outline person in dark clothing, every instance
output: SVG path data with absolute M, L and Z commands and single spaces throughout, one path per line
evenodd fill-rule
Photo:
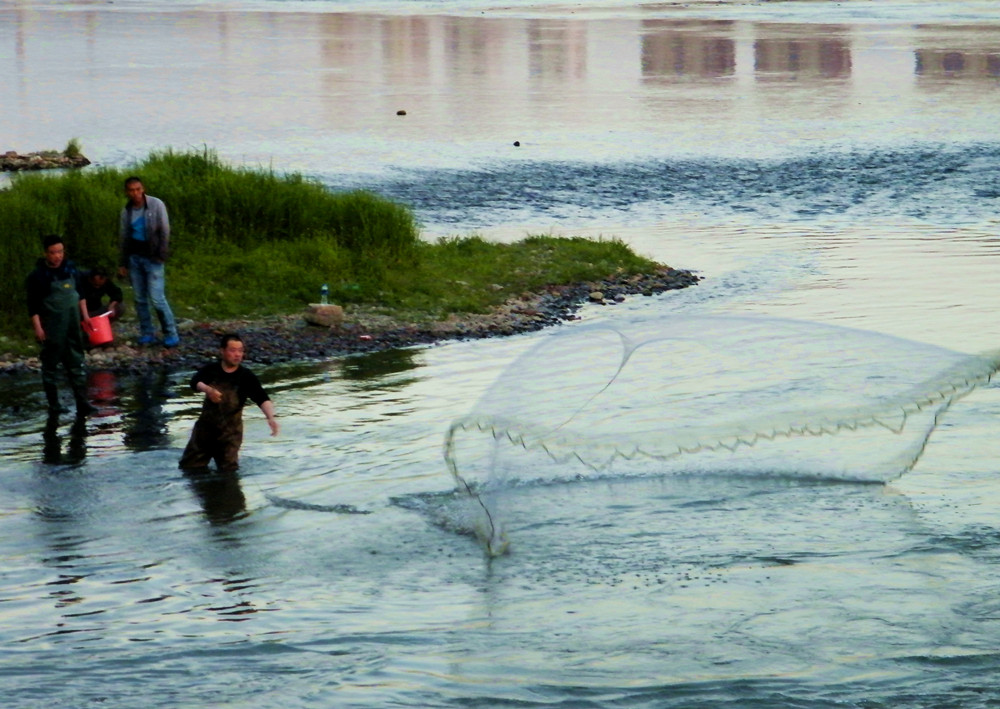
M 66 260 L 64 243 L 58 235 L 50 235 L 43 239 L 44 257 L 39 259 L 35 269 L 26 279 L 27 305 L 36 338 L 41 345 L 40 359 L 42 380 L 50 414 L 56 415 L 67 411 L 60 403 L 57 384 L 60 366 L 65 369 L 76 403 L 78 416 L 90 415 L 97 410 L 87 401 L 84 362 L 84 337 L 80 321 L 89 325 L 90 319 L 81 291 L 81 275 L 70 260 Z
M 256 376 L 241 364 L 244 354 L 244 343 L 237 334 L 225 334 L 220 341 L 220 360 L 200 368 L 192 378 L 190 384 L 193 390 L 205 394 L 202 411 L 194 426 L 190 439 L 180 460 L 179 467 L 186 470 L 205 469 L 213 459 L 219 472 L 230 472 L 238 469 L 238 458 L 243 436 L 242 411 L 248 399 L 258 405 L 265 415 L 273 437 L 280 432 L 273 404 Z
M 123 301 L 123 292 L 111 279 L 107 270 L 101 267 L 95 267 L 88 272 L 83 282 L 82 291 L 90 318 L 110 312 L 110 318 L 117 318 L 121 316 L 124 310 Z M 104 303 L 104 298 L 108 298 L 108 304 Z

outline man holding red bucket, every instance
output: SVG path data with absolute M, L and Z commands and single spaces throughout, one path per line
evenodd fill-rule
M 43 385 L 50 415 L 57 415 L 68 410 L 60 404 L 57 384 L 60 366 L 65 371 L 76 402 L 78 417 L 94 414 L 97 410 L 88 402 L 85 376 L 82 322 L 85 327 L 90 325 L 91 320 L 81 293 L 81 275 L 72 262 L 66 259 L 64 242 L 58 235 L 50 235 L 43 238 L 44 257 L 38 260 L 35 270 L 26 279 L 27 303 L 36 338 L 41 345 L 40 359 Z
M 90 344 L 93 347 L 109 343 L 113 340 L 113 335 L 110 320 L 120 317 L 124 311 L 122 290 L 111 279 L 107 270 L 99 266 L 90 270 L 82 282 L 82 294 L 86 302 L 87 310 L 91 318 L 91 328 L 86 328 Z M 106 306 L 104 302 L 105 297 L 109 301 Z
M 82 294 L 87 302 L 87 308 L 91 318 L 109 312 L 111 318 L 120 318 L 124 312 L 123 293 L 121 289 L 111 278 L 107 269 L 98 266 L 88 272 L 84 281 Z M 103 298 L 108 298 L 109 302 L 105 306 Z

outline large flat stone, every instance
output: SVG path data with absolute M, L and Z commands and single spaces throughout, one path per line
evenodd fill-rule
M 338 328 L 343 324 L 344 316 L 344 312 L 342 306 L 336 305 L 309 304 L 306 308 L 303 318 L 307 323 L 321 327 Z

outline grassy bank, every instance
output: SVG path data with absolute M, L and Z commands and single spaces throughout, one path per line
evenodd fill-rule
M 172 255 L 167 271 L 168 296 L 178 317 L 202 321 L 254 317 L 296 312 L 317 299 L 321 284 L 329 283 L 331 303 L 378 305 L 412 319 L 432 320 L 453 313 L 481 313 L 515 295 L 550 285 L 596 280 L 616 272 L 649 273 L 657 264 L 635 254 L 620 241 L 531 237 L 514 244 L 494 244 L 475 236 L 423 242 L 411 210 L 369 192 L 334 193 L 300 175 L 226 166 L 210 151 L 180 153 L 169 151 L 155 154 L 129 169 L 93 168 L 57 175 L 33 173 L 16 176 L 10 188 L 0 194 L 0 313 L 0 349 L 16 351 L 30 345 L 31 332 L 24 303 L 24 279 L 41 254 L 40 238 L 54 232 L 65 238 L 68 254 L 81 268 L 117 266 L 118 216 L 124 204 L 123 180 L 132 173 L 141 177 L 148 193 L 164 199 L 171 215 Z

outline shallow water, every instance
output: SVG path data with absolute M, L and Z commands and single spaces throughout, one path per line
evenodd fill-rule
M 82 426 L 46 430 L 40 389 L 32 377 L 0 381 L 0 644 L 0 690 L 6 706 L 506 706 L 991 706 L 997 702 L 998 656 L 998 390 L 990 384 L 951 404 L 912 469 L 886 485 L 868 482 L 867 449 L 880 458 L 884 444 L 831 437 L 831 456 L 860 462 L 851 481 L 826 478 L 813 466 L 760 472 L 765 456 L 794 461 L 796 449 L 745 450 L 729 464 L 570 479 L 531 460 L 501 502 L 511 553 L 490 560 L 470 531 L 441 450 L 451 421 L 486 406 L 504 413 L 515 403 L 488 394 L 547 333 L 258 370 L 278 404 L 283 434 L 272 440 L 258 411 L 250 411 L 239 478 L 188 479 L 175 466 L 200 402 L 185 391 L 186 371 L 123 379 L 95 371 L 90 382 L 102 413 Z M 830 359 L 844 364 L 889 334 L 901 375 L 929 346 L 970 354 L 1000 347 L 996 290 L 1000 18 L 993 3 L 882 2 L 568 6 L 468 3 L 219 2 L 172 5 L 140 1 L 109 4 L 7 2 L 0 11 L 0 134 L 20 151 L 58 146 L 76 136 L 95 163 L 120 165 L 155 148 L 209 145 L 229 160 L 304 172 L 333 187 L 369 186 L 414 206 L 428 238 L 475 231 L 500 240 L 541 232 L 623 238 L 641 252 L 705 276 L 697 287 L 613 306 L 587 306 L 580 323 L 628 328 L 695 318 L 785 318 L 844 328 L 829 338 Z M 764 382 L 780 386 L 793 368 L 765 326 L 727 376 L 741 378 L 727 393 L 737 425 L 755 418 L 744 402 Z M 646 374 L 682 380 L 693 398 L 712 389 L 697 377 L 714 363 L 665 357 Z M 789 375 L 784 390 L 792 407 L 823 417 L 802 383 Z M 564 363 L 555 383 L 574 393 L 594 370 Z M 861 357 L 850 381 L 871 383 L 878 369 Z M 648 424 L 621 401 L 617 426 Z M 846 387 L 840 405 L 852 406 L 857 390 Z

